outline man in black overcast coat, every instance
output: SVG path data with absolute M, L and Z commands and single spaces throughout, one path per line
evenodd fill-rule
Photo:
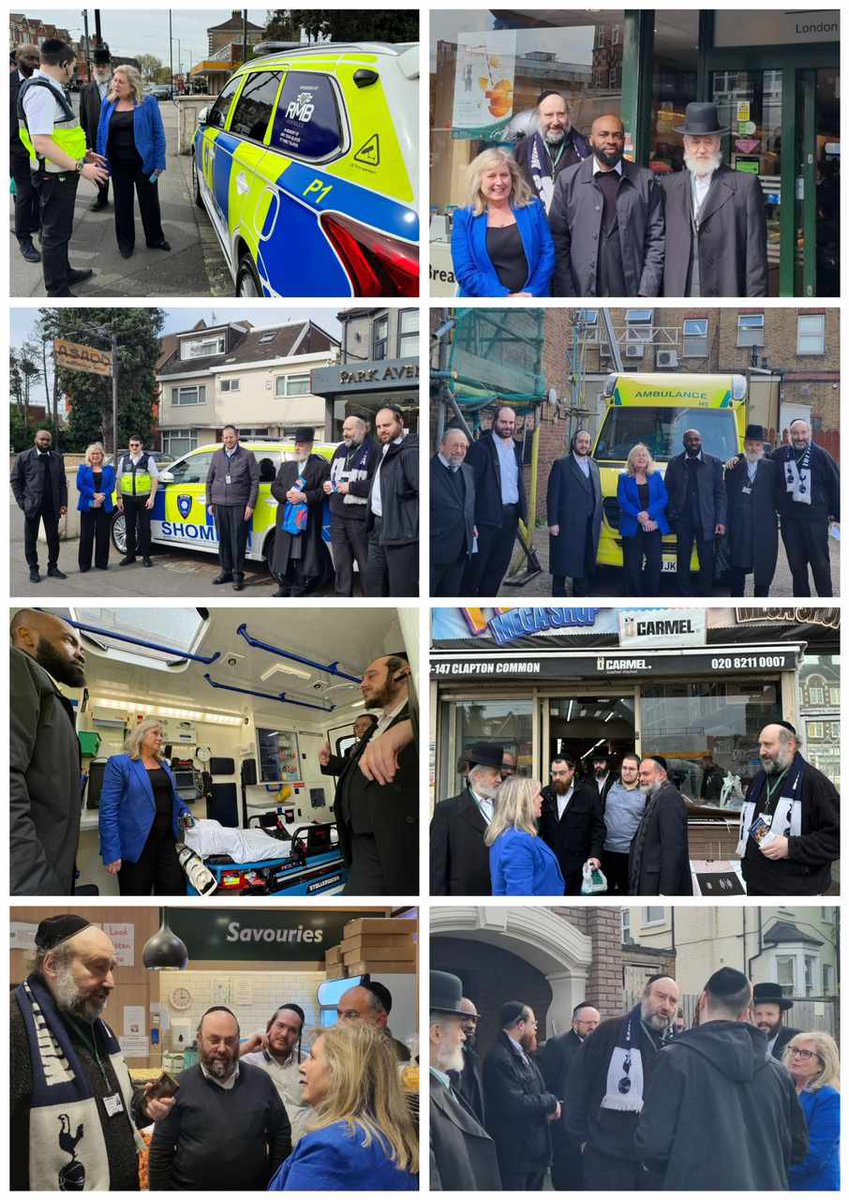
M 454 597 L 462 594 L 461 584 L 463 573 L 472 552 L 475 533 L 475 481 L 473 469 L 464 462 L 469 446 L 468 438 L 462 429 L 450 427 L 444 431 L 438 453 L 431 459 L 430 524 L 430 551 L 431 597 Z
M 538 833 L 557 856 L 561 871 L 566 881 L 566 895 L 579 895 L 582 883 L 582 868 L 588 861 L 598 868 L 601 864 L 601 855 L 606 834 L 601 798 L 594 783 L 575 782 L 576 762 L 572 755 L 555 755 L 551 763 L 551 785 L 543 790 L 543 800 Z
M 640 765 L 640 786 L 647 797 L 645 812 L 632 842 L 629 863 L 630 895 L 635 896 L 692 895 L 692 878 L 690 869 L 686 805 L 680 793 L 668 779 L 666 759 L 658 755 L 644 758 Z

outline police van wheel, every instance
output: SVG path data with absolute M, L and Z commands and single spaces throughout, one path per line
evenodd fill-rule
M 236 296 L 249 298 L 262 296 L 262 288 L 254 266 L 249 256 L 245 253 L 240 260 L 236 280 Z
M 115 548 L 122 555 L 126 554 L 126 527 L 125 518 L 122 513 L 118 513 L 113 520 L 111 530 L 112 541 Z
M 204 208 L 203 201 L 200 190 L 196 156 L 193 152 L 192 159 L 192 175 L 194 203 L 200 208 Z

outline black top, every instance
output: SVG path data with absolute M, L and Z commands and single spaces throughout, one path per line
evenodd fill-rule
M 641 511 L 647 511 L 649 503 L 649 486 L 648 481 L 643 484 L 638 483 L 637 486 L 639 500 L 641 507 Z
M 102 471 L 98 470 L 93 470 L 92 474 L 93 476 L 94 489 L 96 492 L 100 491 L 102 479 Z
M 148 769 L 149 780 L 153 788 L 157 815 L 171 815 L 173 806 L 173 797 L 170 779 L 164 768 L 158 767 L 152 770 Z
M 603 197 L 603 213 L 602 228 L 604 236 L 608 236 L 617 220 L 617 208 L 618 194 L 622 177 L 617 171 L 600 171 L 595 174 L 595 185 L 601 190 Z
M 126 165 L 136 163 L 140 164 L 141 160 L 136 150 L 134 134 L 134 110 L 120 111 L 116 110 L 113 112 L 109 127 L 108 146 L 108 152 L 110 159 Z
M 487 227 L 487 251 L 502 285 L 512 292 L 521 291 L 528 279 L 529 271 L 518 223 L 503 227 Z

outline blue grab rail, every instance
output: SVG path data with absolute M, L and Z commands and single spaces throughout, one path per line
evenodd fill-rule
M 246 624 L 242 623 L 237 628 L 236 632 L 253 648 L 257 648 L 327 673 L 338 678 L 345 679 L 357 684 L 362 682 L 361 678 L 349 674 L 339 669 L 338 662 L 323 664 L 267 643 L 253 637 L 248 633 Z
M 206 656 L 195 654 L 183 649 L 166 646 L 116 631 L 65 618 L 68 624 L 79 630 L 159 652 L 173 655 L 179 658 L 211 665 L 221 657 L 221 652 L 216 652 L 210 656 Z
M 208 672 L 202 677 L 211 687 L 260 698 L 317 710 L 328 713 L 332 712 L 336 709 L 334 705 L 325 706 L 287 697 L 286 693 L 271 694 L 244 688 L 215 681 Z

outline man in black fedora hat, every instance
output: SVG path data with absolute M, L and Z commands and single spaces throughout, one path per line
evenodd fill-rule
M 720 125 L 715 104 L 694 101 L 686 106 L 685 123 L 674 128 L 683 135 L 685 169 L 662 178 L 666 196 L 666 245 L 663 290 L 665 296 L 751 297 L 767 295 L 766 221 L 763 195 L 757 174 L 733 170 L 722 162 L 721 136 L 729 131 Z
M 430 828 L 431 862 L 431 895 L 491 895 L 491 882 L 489 863 L 489 851 L 484 842 L 484 834 L 493 814 L 495 794 L 503 778 L 502 765 L 503 749 L 499 744 L 480 742 L 470 745 L 466 752 L 469 768 L 466 786 L 461 793 L 438 803 L 435 808 Z
M 765 456 L 765 431 L 761 425 L 749 424 L 745 430 L 744 451 L 725 470 L 727 544 L 729 565 L 728 580 L 731 597 L 745 596 L 746 575 L 754 574 L 754 596 L 768 596 L 776 568 L 778 548 L 778 511 L 781 476 L 778 464 Z
M 463 1030 L 462 983 L 458 977 L 448 972 L 432 970 L 430 974 L 430 1073 L 430 1188 L 442 1191 L 501 1190 L 501 1182 L 494 1142 L 463 1099 L 452 1086 L 450 1073 L 463 1070 Z
M 277 597 L 302 596 L 316 589 L 329 577 L 331 570 L 329 553 L 323 537 L 322 520 L 325 481 L 330 477 L 330 466 L 324 458 L 312 452 L 315 431 L 309 427 L 302 427 L 295 430 L 295 452 L 293 461 L 282 461 L 270 490 L 278 504 L 271 569 L 278 581 Z
M 94 49 L 91 81 L 81 89 L 79 119 L 86 136 L 88 146 L 96 146 L 98 129 L 102 105 L 107 95 L 112 74 L 111 57 L 109 49 L 104 46 Z M 107 206 L 108 202 L 109 178 L 105 182 L 98 184 L 96 199 L 90 207 L 92 211 L 97 211 Z
M 783 994 L 781 986 L 777 983 L 766 982 L 754 985 L 752 1006 L 753 1024 L 766 1033 L 768 1040 L 768 1049 L 774 1058 L 781 1061 L 785 1045 L 801 1031 L 784 1024 L 784 1014 L 793 1008 L 793 1001 Z

